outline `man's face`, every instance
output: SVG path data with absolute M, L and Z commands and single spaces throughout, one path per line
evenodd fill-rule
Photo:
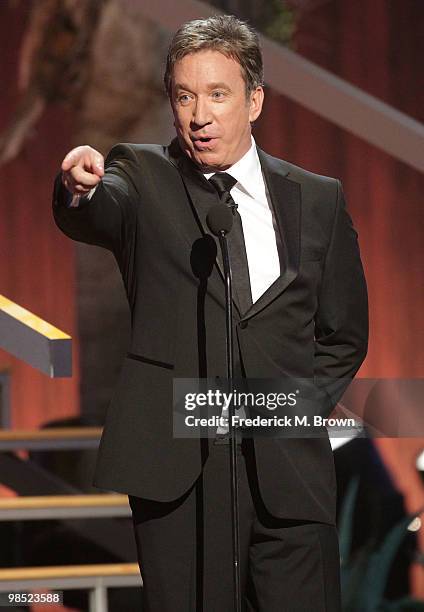
M 175 63 L 172 79 L 171 101 L 177 134 L 180 145 L 187 155 L 204 171 L 225 170 L 236 162 L 249 150 L 251 143 L 251 122 L 255 120 L 261 112 L 263 99 L 263 88 L 259 87 L 246 98 L 246 91 L 241 66 L 234 60 L 217 51 L 207 50 L 190 54 Z

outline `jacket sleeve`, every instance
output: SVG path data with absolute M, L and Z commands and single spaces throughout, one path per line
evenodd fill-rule
M 346 208 L 341 184 L 338 180 L 335 212 L 330 240 L 325 259 L 322 280 L 318 297 L 318 307 L 315 319 L 315 347 L 314 370 L 315 385 L 325 390 L 330 399 L 326 412 L 330 412 L 342 395 L 359 368 L 367 353 L 368 335 L 368 306 L 366 282 L 362 265 L 356 232 Z
M 138 161 L 130 146 L 120 144 L 113 147 L 105 161 L 105 172 L 104 176 L 97 186 L 91 198 L 81 198 L 79 207 L 69 207 L 70 196 L 66 189 L 62 184 L 60 174 L 56 177 L 53 194 L 53 213 L 56 224 L 65 234 L 75 240 L 103 247 L 112 251 L 117 256 L 121 253 L 131 234 L 134 230 L 136 214 L 136 204 L 139 197 L 135 185 L 134 178 L 139 170 Z

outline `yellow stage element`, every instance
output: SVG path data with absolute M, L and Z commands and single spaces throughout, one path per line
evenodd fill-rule
M 0 294 L 0 310 L 7 314 L 28 327 L 50 340 L 65 339 L 70 339 L 71 337 L 67 334 L 24 308 L 13 302 L 4 296 Z
M 44 373 L 53 378 L 72 376 L 72 340 L 69 335 L 4 296 L 0 294 L 0 347 L 26 363 L 40 370 Z

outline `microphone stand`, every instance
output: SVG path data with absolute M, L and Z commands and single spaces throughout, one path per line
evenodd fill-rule
M 236 435 L 235 428 L 233 423 L 235 411 L 233 401 L 229 406 L 230 461 L 231 499 L 232 534 L 233 556 L 234 612 L 241 612 L 241 590 L 239 554 L 239 514 L 238 491 L 238 473 L 237 458 Z M 218 235 L 223 257 L 223 264 L 225 280 L 226 324 L 226 351 L 227 375 L 229 392 L 232 393 L 234 385 L 233 338 L 232 313 L 232 284 L 231 271 L 227 240 L 225 231 L 221 230 Z

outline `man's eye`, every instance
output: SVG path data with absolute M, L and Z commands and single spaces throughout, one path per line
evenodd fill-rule
M 224 97 L 224 92 L 220 91 L 216 91 L 212 93 L 212 97 L 216 99 L 219 99 Z
M 182 95 L 178 96 L 178 102 L 183 103 L 181 104 L 188 103 L 190 100 L 190 96 L 187 94 L 180 94 Z

